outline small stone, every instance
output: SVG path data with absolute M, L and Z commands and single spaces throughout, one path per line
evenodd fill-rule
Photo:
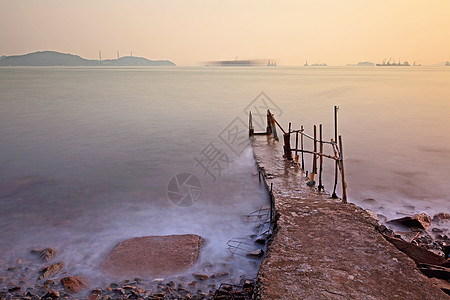
M 218 272 L 216 273 L 212 275 L 211 274 L 211 278 L 221 278 L 229 275 L 229 273 L 227 272 Z
M 265 252 L 261 249 L 256 249 L 256 250 L 248 252 L 246 255 L 246 256 L 250 256 L 259 257 L 263 255 L 264 253 Z
M 438 228 L 432 228 L 432 232 L 442 233 L 444 231 L 442 229 Z
M 17 260 L 17 264 L 21 265 L 23 262 L 24 261 L 20 258 L 18 259 Z
M 123 289 L 128 290 L 135 290 L 136 288 L 136 286 L 126 285 L 122 286 Z
M 120 288 L 115 288 L 113 289 L 114 293 L 119 294 L 125 294 L 125 293 L 124 289 Z
M 96 294 L 93 294 L 89 296 L 88 299 L 89 300 L 96 300 L 100 298 L 100 295 Z
M 91 290 L 90 294 L 91 293 L 92 294 L 96 294 L 101 295 L 102 293 L 102 289 L 98 288 L 99 289 L 95 289 Z M 113 290 L 110 288 L 109 286 L 110 290 Z
M 175 286 L 175 282 L 173 281 L 171 281 L 167 283 L 167 286 L 174 287 Z
M 52 259 L 56 254 L 56 250 L 55 250 L 52 248 L 46 248 L 42 249 L 35 249 L 31 250 L 31 253 L 36 254 L 38 254 L 41 260 L 46 261 L 48 261 Z
M 47 287 L 52 286 L 56 285 L 54 284 L 56 283 L 52 280 L 47 280 L 42 284 Z
M 442 213 L 439 213 L 433 216 L 433 221 L 436 222 L 440 223 L 441 222 L 449 222 L 450 220 L 450 214 L 448 213 L 440 212 Z
M 193 277 L 199 280 L 206 280 L 210 277 L 208 276 L 203 274 L 195 273 L 191 275 L 195 276 Z
M 190 283 L 188 283 L 188 286 L 195 286 L 197 283 L 197 281 L 193 281 Z
M 14 267 L 10 267 L 6 269 L 8 270 L 6 271 L 14 272 L 18 270 L 18 268 Z
M 164 278 L 157 278 L 153 279 L 153 282 L 163 282 L 164 280 Z
M 60 298 L 60 293 L 58 291 L 51 289 L 45 294 L 44 298 L 49 298 L 56 299 Z
M 43 279 L 47 279 L 47 278 L 52 276 L 60 272 L 63 267 L 63 264 L 64 263 L 60 262 L 58 263 L 44 267 L 40 272 L 42 274 L 39 276 L 39 280 Z
M 83 277 L 79 276 L 67 276 L 69 277 L 65 277 L 60 280 L 61 284 L 64 286 L 65 290 L 71 293 L 77 293 L 81 291 L 87 287 L 87 283 L 85 279 Z

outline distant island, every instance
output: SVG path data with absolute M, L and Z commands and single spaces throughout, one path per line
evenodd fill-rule
M 0 57 L 0 66 L 176 66 L 174 63 L 168 60 L 149 60 L 143 57 L 125 56 L 117 59 L 97 60 L 91 60 L 85 59 L 77 55 L 63 53 L 52 51 L 40 51 L 23 55 L 3 56 Z

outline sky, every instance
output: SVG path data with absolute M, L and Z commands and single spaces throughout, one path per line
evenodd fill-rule
M 330 65 L 342 65 L 363 61 L 382 62 L 385 58 L 427 64 L 433 64 L 450 60 L 450 0 L 391 0 L 387 1 L 357 0 L 280 0 L 276 1 L 260 0 L 100 0 L 0 0 L 0 55 L 12 55 L 47 50 L 76 54 L 89 59 L 98 59 L 98 53 L 101 49 L 103 59 L 116 58 L 118 50 L 121 56 L 133 54 L 151 59 L 168 59 L 179 65 L 197 65 L 214 60 L 253 59 L 276 59 L 278 65 L 302 65 L 306 63 L 326 63 Z

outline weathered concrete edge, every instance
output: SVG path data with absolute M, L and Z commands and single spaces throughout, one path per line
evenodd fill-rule
M 379 224 L 378 219 L 375 219 L 372 212 L 365 210 L 353 203 L 343 203 L 341 204 L 353 208 L 357 213 L 361 215 L 361 219 L 365 219 L 371 226 L 374 232 L 381 235 L 376 228 Z M 277 222 L 280 216 L 280 211 L 276 207 L 277 199 L 276 194 L 273 194 L 274 208 L 274 225 L 272 235 L 267 244 L 266 256 L 263 260 L 263 263 L 269 258 L 274 250 L 272 247 L 272 243 L 278 234 Z M 250 137 L 253 155 L 256 165 L 263 175 L 262 178 L 270 195 L 271 178 L 266 178 L 266 170 L 259 157 L 255 152 L 254 141 L 255 143 L 255 137 Z M 257 276 L 255 290 L 255 299 L 261 299 L 263 291 L 261 283 L 261 276 L 263 276 L 260 269 Z M 405 254 L 395 248 L 400 255 L 403 255 L 414 264 L 418 274 L 426 280 L 431 280 L 421 273 L 412 259 Z M 330 193 L 315 191 L 318 201 L 325 196 L 331 198 Z M 448 296 L 439 289 L 440 288 L 434 287 L 442 293 L 443 297 Z M 274 157 L 274 159 L 278 159 L 282 161 L 286 161 L 280 157 Z M 301 172 L 305 180 L 306 180 L 305 173 Z M 338 199 L 338 201 L 342 201 L 342 199 Z

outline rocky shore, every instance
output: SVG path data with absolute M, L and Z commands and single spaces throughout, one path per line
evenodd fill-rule
M 57 251 L 52 248 L 30 250 L 34 257 L 34 261 L 27 261 L 19 258 L 14 265 L 6 266 L 7 276 L 0 277 L 0 299 L 28 299 L 32 300 L 47 299 L 87 299 L 91 300 L 106 299 L 251 299 L 254 287 L 254 280 L 242 278 L 235 279 L 230 283 L 229 273 L 225 272 L 207 273 L 193 273 L 188 276 L 182 277 L 172 276 L 156 278 L 152 277 L 130 277 L 134 279 L 117 280 L 105 286 L 99 287 L 94 286 L 87 277 L 68 274 L 64 269 L 64 263 L 59 261 Z M 190 249 L 197 248 L 203 241 L 200 237 L 193 235 L 185 236 L 172 236 L 166 237 L 166 241 L 171 241 L 175 239 L 179 242 L 184 240 Z M 31 263 L 41 262 L 44 266 L 37 272 L 31 267 Z M 191 264 L 192 255 L 199 254 L 190 252 L 184 259 Z M 187 250 L 182 245 L 178 245 L 178 250 Z M 159 258 L 160 262 L 168 258 L 163 255 Z M 108 258 L 105 263 L 111 264 L 112 260 Z M 127 243 L 119 243 L 120 246 L 127 245 Z M 171 255 L 169 250 L 166 255 Z M 148 259 L 154 258 L 149 255 Z M 194 240 L 195 244 L 191 244 Z

